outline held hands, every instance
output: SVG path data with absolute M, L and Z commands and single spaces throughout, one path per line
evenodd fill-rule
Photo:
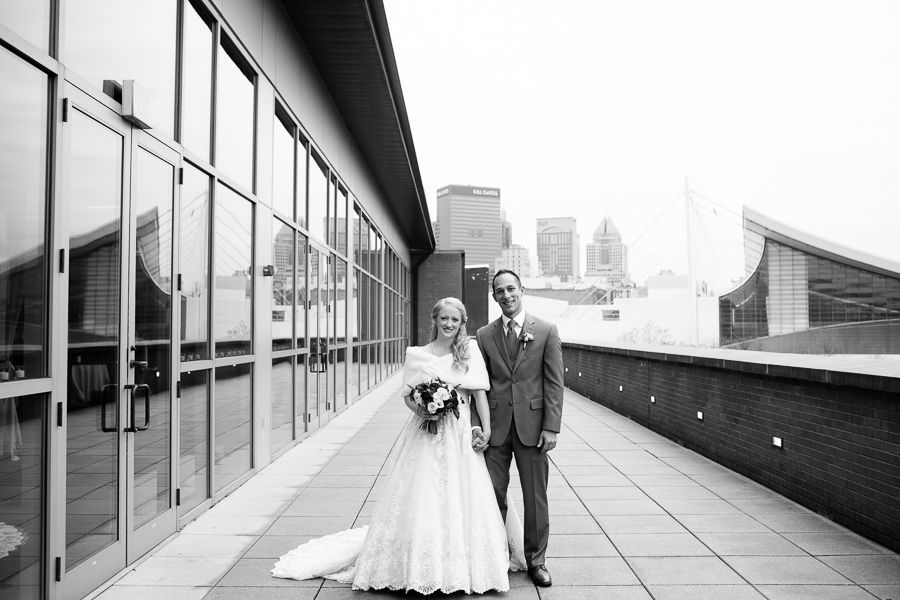
M 555 448 L 557 444 L 557 435 L 555 432 L 547 430 L 542 430 L 537 446 L 544 455 Z
M 482 452 L 486 450 L 490 437 L 491 432 L 489 430 L 485 432 L 481 427 L 475 426 L 472 431 L 472 446 L 475 451 Z

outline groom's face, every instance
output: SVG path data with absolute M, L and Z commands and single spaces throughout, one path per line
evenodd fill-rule
M 524 291 L 516 277 L 509 273 L 503 273 L 494 279 L 493 298 L 499 305 L 504 315 L 508 318 L 513 318 L 522 310 L 522 298 Z

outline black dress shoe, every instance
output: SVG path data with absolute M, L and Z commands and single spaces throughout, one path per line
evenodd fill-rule
M 552 578 L 544 565 L 536 565 L 528 568 L 528 575 L 536 586 L 543 587 L 548 587 L 552 585 Z

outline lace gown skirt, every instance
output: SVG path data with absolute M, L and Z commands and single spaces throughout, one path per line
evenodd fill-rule
M 459 421 L 452 417 L 440 419 L 436 435 L 418 429 L 423 420 L 412 416 L 403 430 L 394 464 L 371 520 L 363 548 L 357 560 L 353 583 L 354 590 L 376 589 L 415 590 L 421 593 L 462 591 L 479 593 L 491 590 L 508 590 L 509 555 L 506 530 L 501 518 L 483 455 L 472 450 L 469 406 L 470 398 L 465 394 L 466 406 L 461 406 Z

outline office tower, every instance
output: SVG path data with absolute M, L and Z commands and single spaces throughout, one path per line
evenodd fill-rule
M 512 224 L 506 218 L 506 211 L 502 209 L 501 214 L 501 249 L 504 250 L 512 247 Z
M 622 242 L 622 237 L 610 217 L 606 216 L 594 232 L 592 243 L 587 244 L 586 261 L 586 277 L 593 278 L 605 278 L 605 281 L 598 281 L 599 285 L 614 286 L 623 281 L 629 281 L 627 246 Z
M 501 257 L 496 260 L 496 270 L 503 269 L 509 269 L 515 272 L 521 277 L 532 277 L 531 263 L 529 255 L 529 250 L 517 244 L 513 244 L 510 248 L 503 249 Z
M 493 269 L 496 259 L 501 256 L 501 224 L 500 189 L 454 185 L 449 185 L 437 191 L 437 221 L 440 234 L 437 246 L 437 250 L 465 250 L 465 266 L 486 265 Z
M 576 281 L 580 275 L 579 242 L 576 219 L 571 217 L 562 217 L 558 218 L 546 218 L 537 220 L 537 252 L 542 271 L 539 275 L 546 276 L 558 276 L 565 281 Z

